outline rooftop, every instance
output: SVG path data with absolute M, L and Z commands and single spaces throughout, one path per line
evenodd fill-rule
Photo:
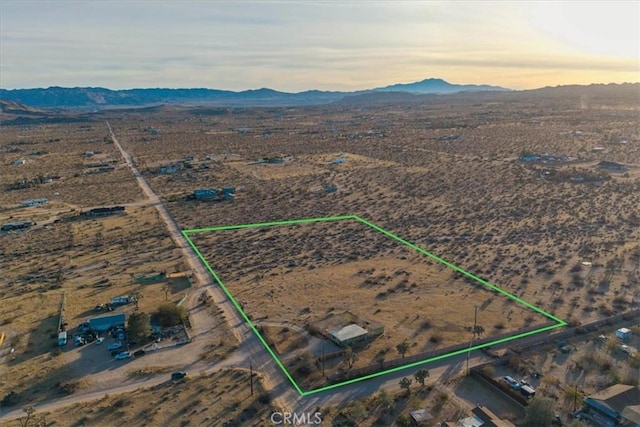
M 330 335 L 340 342 L 342 342 L 357 338 L 368 334 L 367 330 L 355 324 L 351 324 L 341 328 L 330 331 Z

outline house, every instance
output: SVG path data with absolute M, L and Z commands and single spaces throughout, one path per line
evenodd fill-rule
M 125 314 L 121 313 L 122 314 L 116 314 L 89 319 L 89 323 L 93 331 L 102 332 L 112 329 L 120 327 L 124 328 L 126 319 Z
M 27 207 L 40 206 L 44 205 L 48 203 L 48 199 L 46 198 L 38 198 L 36 199 L 32 199 L 26 200 L 21 202 L 21 207 Z
M 196 189 L 193 193 L 193 197 L 197 200 L 213 200 L 217 199 L 218 195 L 216 189 Z
M 640 387 L 636 386 L 620 384 L 617 384 L 594 394 L 584 399 L 585 408 L 580 411 L 580 416 L 585 419 L 590 423 L 599 426 L 620 426 L 625 427 L 636 426 L 640 424 Z
M 87 216 L 95 217 L 100 216 L 108 216 L 120 213 L 124 213 L 126 207 L 120 206 L 114 206 L 116 207 L 111 207 L 95 208 L 81 214 Z
M 369 335 L 367 330 L 355 324 L 351 324 L 344 327 L 333 330 L 329 332 L 329 337 L 336 345 L 343 347 L 349 347 L 367 341 Z
M 163 174 L 172 174 L 177 173 L 180 169 L 178 166 L 174 165 L 165 165 L 167 166 L 162 166 L 159 170 L 160 173 Z
M 625 172 L 629 169 L 628 168 L 627 166 L 619 163 L 607 161 L 600 161 L 597 166 L 602 169 L 604 169 L 610 172 L 614 172 L 621 173 Z
M 16 222 L 12 222 L 6 223 L 0 227 L 0 231 L 4 231 L 23 230 L 29 228 L 33 225 L 35 225 L 36 224 L 30 221 L 14 221 Z

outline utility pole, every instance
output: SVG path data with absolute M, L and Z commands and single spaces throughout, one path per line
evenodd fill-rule
M 469 365 L 470 355 L 472 344 L 476 334 L 477 322 L 477 315 L 478 307 L 474 305 L 474 324 L 472 332 L 472 336 L 470 340 L 469 345 L 467 356 L 466 365 L 466 374 L 468 377 L 469 373 Z
M 573 410 L 574 414 L 576 412 L 577 400 L 578 391 L 577 382 L 575 385 L 574 396 L 574 401 Z
M 324 378 L 325 376 L 325 351 L 324 340 L 322 343 L 322 374 Z
M 252 364 L 252 360 L 250 360 L 250 394 L 253 395 L 253 373 Z

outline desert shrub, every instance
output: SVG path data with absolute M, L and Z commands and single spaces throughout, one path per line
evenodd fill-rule
M 153 313 L 151 317 L 152 321 L 156 322 L 164 327 L 168 327 L 175 326 L 181 324 L 182 320 L 187 318 L 187 313 L 185 308 L 171 303 L 166 303 L 159 306 L 157 311 Z
M 70 381 L 68 382 L 58 383 L 58 390 L 63 393 L 68 394 L 72 394 L 76 391 L 77 391 L 79 387 L 79 382 Z

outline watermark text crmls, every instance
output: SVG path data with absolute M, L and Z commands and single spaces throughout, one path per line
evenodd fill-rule
M 295 426 L 318 425 L 322 425 L 322 417 L 320 412 L 305 412 L 299 413 L 282 411 L 284 412 L 273 412 L 270 417 L 270 420 L 273 425 L 290 425 Z

